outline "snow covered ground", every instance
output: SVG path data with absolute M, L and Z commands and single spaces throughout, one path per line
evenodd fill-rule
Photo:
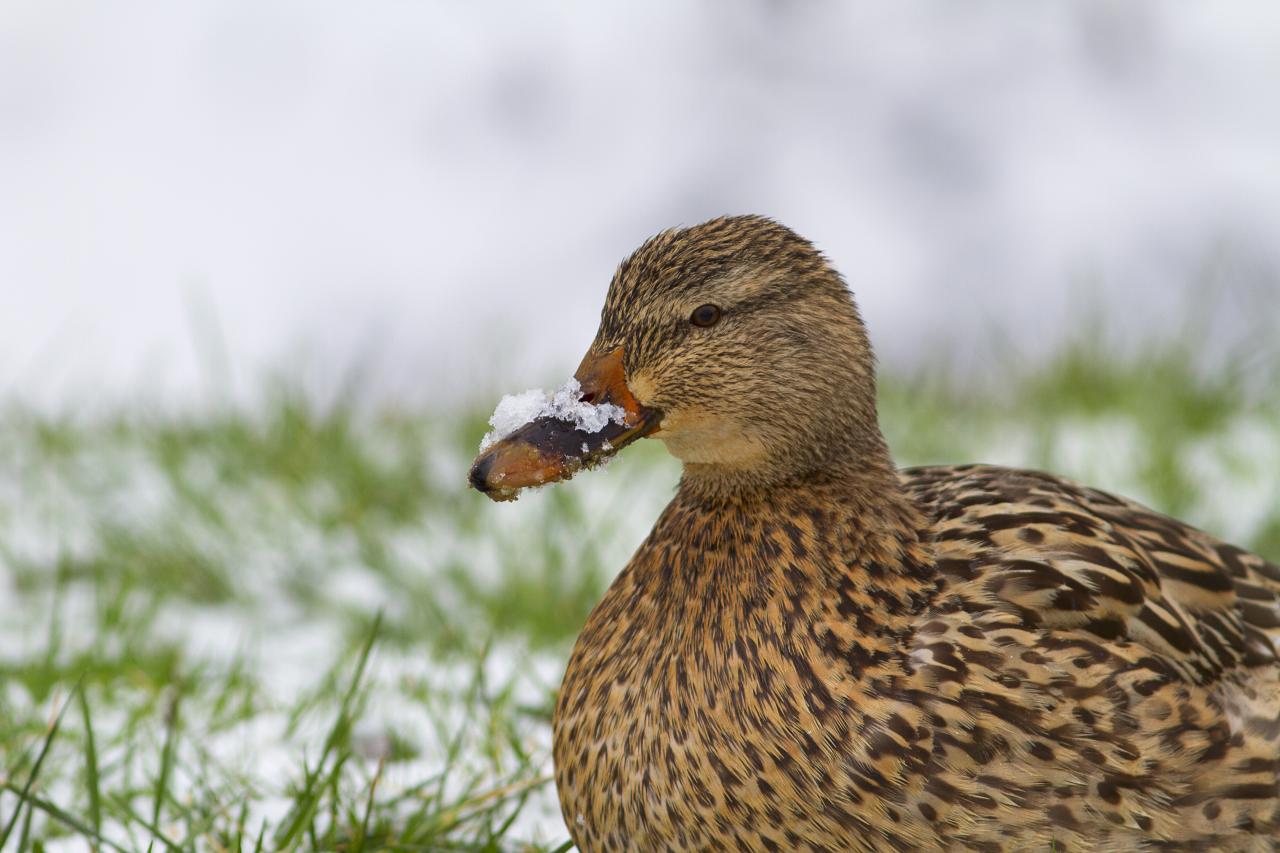
M 550 782 L 549 705 L 571 641 L 601 590 L 647 532 L 671 492 L 678 466 L 653 442 L 630 447 L 613 466 L 499 506 L 465 489 L 465 475 L 483 426 L 482 416 L 317 411 L 280 396 L 260 411 L 182 417 L 128 414 L 114 420 L 55 419 L 11 409 L 0 421 L 0 602 L 0 772 L 21 787 L 59 706 L 73 703 L 34 790 L 65 813 L 87 820 L 92 811 L 84 769 L 87 732 L 74 690 L 82 688 L 99 758 L 103 837 L 131 850 L 147 846 L 152 791 L 164 788 L 160 827 L 172 839 L 235 847 L 238 832 L 284 839 L 318 778 L 334 778 L 318 814 L 370 807 L 384 840 L 427 826 L 413 843 L 481 846 L 497 830 L 502 847 L 552 850 L 566 837 Z M 1092 409 L 1099 376 L 1084 384 L 1084 403 L 1060 388 L 1053 404 L 1039 404 L 1030 385 L 1008 400 L 930 397 L 908 384 L 887 382 L 882 416 L 900 462 L 979 461 L 1052 469 L 1172 511 L 1230 540 L 1274 551 L 1280 541 L 1280 440 L 1275 395 L 1257 403 L 1153 369 L 1116 405 Z M 83 849 L 83 832 L 57 839 L 59 821 L 37 809 L 32 832 L 69 850 Z M 376 618 L 380 625 L 354 699 L 345 698 Z M 351 831 L 344 818 L 317 831 L 331 840 Z M 17 802 L 0 788 L 0 827 Z

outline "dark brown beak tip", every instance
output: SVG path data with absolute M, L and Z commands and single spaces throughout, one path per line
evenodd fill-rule
M 489 491 L 487 477 L 493 465 L 493 456 L 485 454 L 480 456 L 474 463 L 470 470 L 468 479 L 471 487 L 486 495 Z

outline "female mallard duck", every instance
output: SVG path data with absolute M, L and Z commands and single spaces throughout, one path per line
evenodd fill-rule
M 642 436 L 653 435 L 685 464 L 677 494 L 589 618 L 569 662 L 553 720 L 557 786 L 568 828 L 580 850 L 857 850 L 1276 850 L 1280 836 L 1280 665 L 1280 566 L 1132 502 L 1046 474 L 984 466 L 895 469 L 877 424 L 872 351 L 844 281 L 808 242 L 767 218 L 733 216 L 657 235 L 621 264 L 610 285 L 597 336 L 578 373 L 585 403 L 619 405 L 626 415 L 595 434 L 543 417 L 486 449 L 470 473 L 473 485 L 497 498 L 566 476 Z

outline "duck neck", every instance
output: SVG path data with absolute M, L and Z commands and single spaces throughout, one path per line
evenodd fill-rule
M 847 494 L 863 517 L 871 522 L 886 514 L 894 518 L 916 511 L 903 490 L 885 440 L 877 427 L 844 436 L 839 442 L 814 442 L 825 451 L 778 453 L 768 461 L 750 466 L 685 463 L 679 487 L 679 494 L 687 500 L 710 507 L 726 505 L 748 505 L 762 501 L 767 503 L 793 491 L 835 490 Z
M 680 529 L 686 545 L 707 556 L 678 586 L 708 602 L 767 597 L 792 607 L 792 617 L 807 626 L 823 612 L 822 602 L 834 602 L 839 615 L 865 635 L 880 635 L 890 643 L 939 592 L 928 521 L 906 494 L 882 440 L 873 444 L 803 474 L 758 485 L 686 471 L 672 506 L 678 516 L 672 530 Z

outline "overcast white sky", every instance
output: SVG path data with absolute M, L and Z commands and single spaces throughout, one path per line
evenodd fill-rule
M 225 382 L 243 394 L 269 366 L 302 371 L 323 387 L 353 363 L 366 362 L 371 395 L 421 401 L 543 385 L 570 372 L 591 338 L 612 267 L 652 231 L 726 212 L 765 212 L 816 240 L 848 276 L 885 363 L 908 368 L 942 350 L 981 355 L 994 335 L 1031 355 L 1045 351 L 1095 298 L 1134 336 L 1160 332 L 1206 280 L 1215 281 L 1226 337 L 1242 334 L 1280 284 L 1280 5 L 1265 2 L 885 3 L 688 2 L 594 3 L 269 2 L 258 0 L 106 3 L 12 0 L 0 4 L 0 400 L 14 396 L 58 405 L 123 394 L 187 400 Z M 229 381 L 208 350 L 225 350 Z

